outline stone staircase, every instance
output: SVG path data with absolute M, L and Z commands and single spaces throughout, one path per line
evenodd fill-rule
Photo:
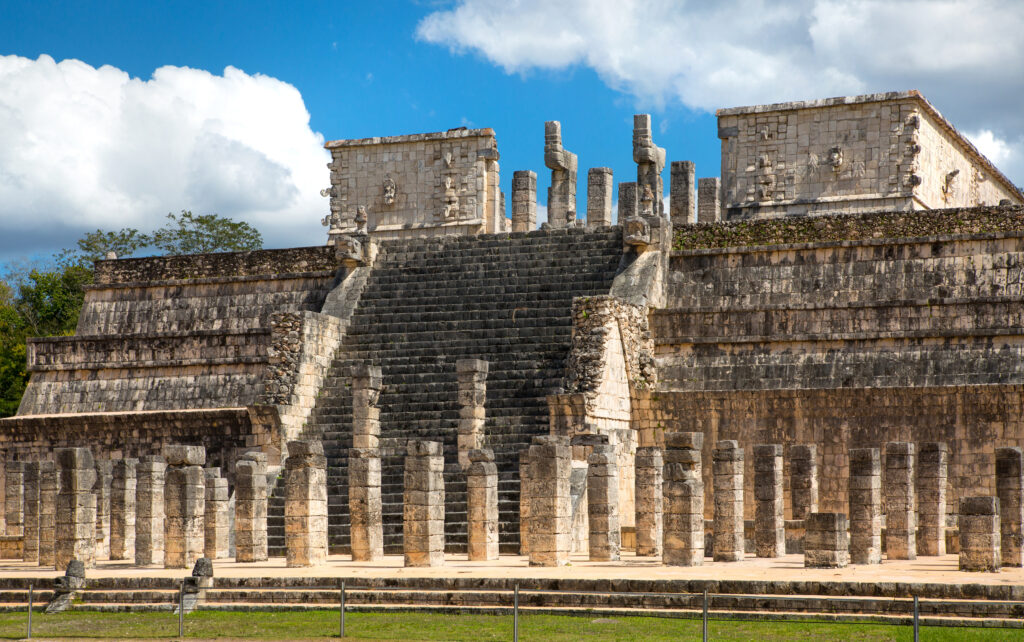
M 348 552 L 347 456 L 352 442 L 350 371 L 357 364 L 368 363 L 382 367 L 384 387 L 380 397 L 381 419 L 382 488 L 385 552 L 402 552 L 402 502 L 405 443 L 411 438 L 444 441 L 446 464 L 446 544 L 449 552 L 463 552 L 466 545 L 465 481 L 457 463 L 457 402 L 456 361 L 465 357 L 488 360 L 486 444 L 494 450 L 499 469 L 500 536 L 504 552 L 518 552 L 518 451 L 527 446 L 533 436 L 548 432 L 547 394 L 560 387 L 571 342 L 571 302 L 574 297 L 607 294 L 623 257 L 620 227 L 595 230 L 573 229 L 510 234 L 385 242 L 306 429 L 306 436 L 322 438 L 328 460 L 329 540 L 332 553 Z M 271 500 L 268 516 L 268 534 L 273 554 L 283 554 L 283 489 L 279 484 Z

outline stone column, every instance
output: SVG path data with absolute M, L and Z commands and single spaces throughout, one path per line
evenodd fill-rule
M 812 513 L 817 512 L 818 506 L 818 485 L 816 445 L 792 445 L 790 449 L 790 476 L 792 511 L 793 520 L 804 520 Z
M 713 223 L 721 221 L 720 188 L 720 177 L 714 177 L 712 178 L 702 178 L 698 180 L 698 202 L 697 221 L 701 223 Z
M 55 560 L 55 541 L 56 503 L 59 484 L 56 465 L 51 461 L 44 461 L 39 463 L 39 507 L 39 545 L 38 560 L 40 566 L 54 566 Z
M 963 571 L 984 572 L 999 572 L 1001 565 L 1000 506 L 998 497 L 990 496 L 962 497 L 958 517 L 960 541 L 959 569 Z
M 813 513 L 806 518 L 806 532 L 804 546 L 804 567 L 809 568 L 842 568 L 849 565 L 849 544 L 847 530 L 847 515 L 840 513 Z
M 614 446 L 606 444 L 593 445 L 588 460 L 587 481 L 589 537 L 589 560 L 594 561 L 616 561 L 620 559 L 621 543 L 621 532 L 618 511 L 618 481 L 617 458 Z
M 236 463 L 235 522 L 236 562 L 252 562 L 268 560 L 267 527 L 267 511 L 268 497 L 266 471 L 266 454 L 258 451 L 251 451 L 242 455 Z
M 551 186 L 548 191 L 548 225 L 553 228 L 562 228 L 575 224 L 576 214 L 577 172 L 577 155 L 564 149 L 561 137 L 561 124 L 557 121 L 547 121 L 545 125 L 545 166 L 551 169 Z
M 572 514 L 570 484 L 571 468 L 571 447 L 566 437 L 542 436 L 534 438 L 529 450 L 530 461 L 529 538 L 529 562 L 531 566 L 562 566 L 568 563 L 571 541 L 571 528 Z
M 855 564 L 881 564 L 881 496 L 881 465 L 879 449 L 874 448 L 849 449 L 850 474 L 848 487 L 849 493 L 850 561 Z
M 653 207 L 653 215 L 664 217 L 663 195 L 664 191 L 661 175 L 665 165 L 666 157 L 665 149 L 653 144 L 651 118 L 650 114 L 638 114 L 634 116 L 633 139 L 633 154 L 634 160 L 637 164 L 637 196 L 643 200 L 645 192 L 649 188 L 654 200 Z
M 470 450 L 469 457 L 471 463 L 467 471 L 468 555 L 470 561 L 482 561 L 497 560 L 499 556 L 497 469 L 491 449 Z
M 23 536 L 24 485 L 24 462 L 8 460 L 5 466 L 5 520 L 7 536 Z
M 410 440 L 407 445 L 407 455 L 405 459 L 403 525 L 404 563 L 408 567 L 440 566 L 444 564 L 444 537 L 445 497 L 443 473 L 444 469 L 443 446 L 442 442 Z
M 1008 447 L 995 449 L 996 471 L 996 488 L 1000 509 L 1001 565 L 1007 567 L 1019 567 L 1024 566 L 1022 555 L 1024 516 L 1024 460 L 1021 447 Z
M 537 181 L 536 173 L 528 170 L 514 171 L 512 187 L 512 232 L 529 232 L 535 230 L 537 226 L 537 201 L 536 197 Z
M 326 483 L 327 463 L 321 441 L 288 441 L 288 457 L 285 463 L 285 520 L 286 564 L 290 567 L 305 567 L 323 565 L 326 561 L 328 552 L 327 537 L 327 487 Z
M 520 555 L 529 556 L 529 544 L 530 538 L 529 527 L 531 522 L 529 501 L 532 495 L 530 461 L 529 448 L 519 451 L 519 477 L 520 489 L 519 493 L 520 507 Z
M 95 550 L 96 498 L 93 492 L 96 476 L 95 462 L 88 448 L 62 448 L 56 450 L 57 463 L 60 467 L 60 488 L 56 504 L 55 539 L 55 570 L 64 572 L 71 560 L 79 560 L 86 568 L 95 567 Z
M 229 557 L 230 520 L 229 509 L 229 489 L 228 480 L 221 476 L 221 469 L 217 467 L 204 468 L 205 484 L 204 541 L 204 557 L 214 560 Z
M 634 182 L 619 182 L 618 207 L 618 223 L 621 225 L 626 219 L 638 216 L 639 200 L 637 190 L 637 184 Z
M 485 418 L 486 388 L 488 361 L 476 359 L 461 359 L 456 362 L 458 389 L 459 418 L 458 425 L 458 458 L 460 467 L 465 471 L 470 465 L 469 452 L 483 448 Z
M 673 222 L 680 223 L 694 223 L 697 219 L 697 193 L 695 187 L 695 164 L 691 161 L 673 161 L 670 166 L 670 215 Z
M 587 195 L 587 228 L 594 228 L 611 225 L 613 183 L 613 169 L 606 167 L 590 168 L 588 172 Z
M 671 432 L 665 434 L 663 493 L 664 499 L 664 515 L 663 564 L 678 566 L 702 566 L 705 555 L 704 544 L 704 488 L 702 473 L 702 453 L 704 434 L 699 432 Z
M 742 561 L 745 551 L 744 528 L 744 493 L 743 482 L 744 452 L 736 440 L 720 440 L 713 451 L 714 498 L 714 527 L 713 557 L 715 561 Z
M 96 553 L 97 559 L 110 559 L 110 531 L 111 525 L 110 518 L 111 502 L 112 472 L 113 462 L 108 459 L 96 460 L 97 480 L 94 490 L 97 504 L 96 540 Z
M 201 446 L 183 445 L 164 445 L 163 453 L 168 465 L 165 486 L 165 568 L 190 568 L 204 555 L 205 541 L 205 475 L 202 467 L 206 459 L 205 448 Z
M 137 475 L 138 460 L 131 458 L 114 460 L 112 468 L 112 479 L 110 501 L 110 560 L 135 560 L 136 529 Z
M 381 460 L 377 448 L 353 448 L 348 458 L 350 526 L 350 547 L 353 561 L 380 561 L 383 557 L 382 510 L 381 485 Z
M 755 537 L 756 553 L 758 557 L 778 557 L 785 554 L 785 528 L 783 487 L 784 483 L 783 466 L 783 446 L 776 444 L 754 446 L 754 458 L 755 482 L 754 492 L 756 501 L 755 512 Z
M 136 565 L 163 565 L 165 557 L 164 532 L 165 514 L 164 489 L 166 478 L 166 464 L 164 458 L 159 455 L 143 456 L 137 467 L 136 506 L 136 527 L 135 560 Z
M 663 531 L 663 471 L 664 463 L 661 449 L 654 447 L 642 447 L 637 449 L 635 457 L 636 549 L 636 556 L 651 556 L 660 557 L 662 553 Z
M 24 509 L 23 538 L 23 561 L 38 564 L 39 560 L 40 532 L 40 462 L 29 462 L 24 465 Z
M 352 378 L 353 438 L 353 448 L 378 448 L 380 430 L 378 401 L 382 385 L 382 372 L 379 366 L 361 364 L 356 367 Z
M 886 523 L 886 553 L 889 560 L 902 559 L 911 560 L 916 559 L 916 512 L 914 490 L 915 445 L 909 442 L 887 442 L 886 450 L 885 475 L 883 481 L 885 497 Z
M 946 443 L 934 442 L 922 443 L 918 455 L 917 488 L 918 523 L 917 530 L 917 554 L 929 556 L 946 555 L 946 496 L 948 461 L 948 449 Z

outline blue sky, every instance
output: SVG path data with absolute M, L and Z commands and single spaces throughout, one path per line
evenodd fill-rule
M 632 114 L 653 112 L 657 144 L 667 148 L 669 160 L 695 160 L 699 177 L 719 175 L 719 151 L 713 108 L 917 87 L 1019 183 L 1024 182 L 1024 119 L 1019 110 L 1024 84 L 1023 3 L 974 0 L 930 3 L 865 1 L 801 0 L 788 3 L 734 0 L 714 4 L 631 0 L 387 2 L 0 2 L 0 140 L 8 150 L 0 152 L 0 261 L 47 254 L 72 244 L 86 229 L 153 228 L 170 211 L 215 212 L 249 220 L 262 230 L 270 248 L 323 242 L 319 219 L 328 207 L 315 191 L 329 182 L 318 134 L 326 140 L 435 131 L 463 125 L 495 128 L 501 153 L 502 187 L 508 194 L 513 170 L 532 169 L 539 174 L 538 194 L 543 202 L 549 175 L 543 165 L 543 121 L 561 120 L 565 146 L 579 155 L 581 200 L 587 167 L 611 166 L 617 182 L 636 177 L 631 157 Z M 916 14 L 917 30 L 898 23 Z M 995 55 L 1004 61 L 997 71 L 990 63 Z

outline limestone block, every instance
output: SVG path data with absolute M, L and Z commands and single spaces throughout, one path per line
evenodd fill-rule
M 327 542 L 327 464 L 321 441 L 289 441 L 288 446 L 289 456 L 285 463 L 285 524 L 286 562 L 289 567 L 317 566 L 326 562 L 328 549 Z
M 670 168 L 670 218 L 677 223 L 693 223 L 697 221 L 697 195 L 695 187 L 695 164 L 691 161 L 672 161 Z
M 39 462 L 39 539 L 38 560 L 39 566 L 54 566 L 55 544 L 56 505 L 58 489 L 58 475 L 56 465 L 50 461 Z
M 519 495 L 520 501 L 519 511 L 520 515 L 520 555 L 529 556 L 529 527 L 531 522 L 530 499 L 532 495 L 529 448 L 519 451 L 519 471 L 520 491 Z
M 998 572 L 1001 567 L 1000 506 L 998 496 L 973 496 L 961 498 L 959 510 L 960 551 L 959 562 L 960 570 L 978 572 Z
M 619 182 L 619 188 L 618 211 L 618 221 L 621 222 L 629 218 L 636 217 L 638 213 L 638 204 L 637 183 L 633 182 Z
M 790 477 L 792 508 L 792 518 L 796 520 L 804 520 L 810 513 L 817 512 L 818 504 L 817 449 L 815 445 L 803 444 L 790 446 Z
M 137 565 L 163 565 L 165 557 L 164 535 L 165 513 L 164 491 L 166 472 L 166 463 L 162 456 L 146 456 L 141 459 L 136 470 L 136 545 L 135 560 Z
M 917 504 L 918 516 L 916 542 L 918 555 L 936 556 L 945 554 L 946 504 L 946 495 L 948 464 L 948 448 L 945 443 L 935 442 L 927 442 L 921 444 L 918 456 L 917 483 Z
M 96 478 L 95 466 L 90 450 L 85 448 L 63 448 L 56 450 L 56 459 L 60 466 L 59 487 L 56 503 L 54 564 L 57 571 L 65 571 L 71 560 L 80 560 L 86 568 L 95 566 L 96 537 L 95 532 L 97 515 L 96 496 L 92 491 Z
M 587 228 L 593 228 L 612 225 L 612 195 L 614 186 L 612 169 L 607 167 L 589 168 L 587 187 Z
M 469 453 L 470 464 L 467 470 L 468 552 L 470 561 L 482 561 L 495 560 L 499 558 L 498 541 L 498 499 L 497 484 L 498 474 L 492 450 L 474 450 Z
M 562 228 L 575 223 L 576 213 L 577 175 L 577 156 L 562 147 L 561 124 L 557 121 L 547 121 L 545 125 L 545 165 L 551 169 L 551 186 L 548 191 L 548 225 L 553 228 Z
M 713 557 L 715 561 L 739 561 L 743 559 L 745 550 L 744 532 L 743 485 L 743 470 L 744 452 L 735 440 L 720 440 L 713 451 L 714 493 L 714 530 Z
M 886 554 L 889 559 L 916 559 L 917 552 L 916 539 L 917 524 L 916 501 L 914 489 L 915 466 L 914 457 L 916 449 L 914 444 L 909 442 L 887 442 L 886 447 L 886 458 L 883 481 L 886 515 Z
M 705 555 L 704 526 L 704 485 L 702 480 L 701 451 L 703 444 L 703 433 L 687 432 L 670 432 L 665 435 L 663 478 L 663 563 L 667 565 L 684 566 L 702 565 Z
M 722 220 L 721 213 L 721 203 L 720 198 L 721 186 L 720 177 L 714 177 L 712 178 L 704 178 L 698 179 L 698 184 L 697 221 L 701 223 L 714 223 Z
M 996 488 L 1000 512 L 1001 565 L 1007 567 L 1024 567 L 1024 557 L 1021 550 L 1024 545 L 1024 473 L 1024 458 L 1021 447 L 1009 447 L 995 449 L 996 479 Z
M 533 171 L 525 170 L 521 170 L 513 172 L 512 197 L 512 232 L 527 232 L 535 230 L 537 225 L 536 204 L 537 175 Z
M 407 444 L 404 479 L 403 534 L 405 566 L 439 566 L 444 564 L 444 514 L 443 443 L 411 440 Z
M 783 485 L 784 481 L 783 470 L 783 447 L 777 444 L 754 446 L 755 492 L 755 540 L 757 557 L 777 557 L 785 554 L 785 531 Z
M 204 524 L 204 557 L 212 560 L 226 558 L 229 554 L 230 525 L 228 480 L 221 477 L 220 468 L 211 467 L 204 469 L 205 493 Z
M 469 451 L 483 448 L 485 418 L 486 388 L 486 379 L 488 371 L 488 361 L 476 359 L 460 359 L 456 363 L 458 386 L 459 419 L 458 424 L 458 454 L 460 466 L 465 470 L 470 464 Z
M 173 444 L 163 445 L 162 453 L 168 466 L 172 467 L 179 466 L 203 466 L 206 461 L 206 454 L 204 446 Z
M 24 516 L 22 546 L 22 557 L 23 561 L 35 564 L 39 562 L 40 528 L 40 506 L 39 502 L 40 488 L 40 462 L 29 462 L 24 465 L 24 477 L 23 512 Z
M 94 489 L 97 505 L 96 540 L 96 559 L 109 559 L 110 553 L 110 523 L 112 471 L 113 462 L 109 460 L 96 460 L 96 482 Z
M 663 492 L 663 473 L 664 461 L 661 449 L 656 447 L 643 447 L 636 449 L 635 462 L 636 556 L 653 556 L 658 557 L 662 556 L 664 499 Z
M 137 515 L 136 511 L 137 501 L 137 474 L 138 460 L 133 458 L 113 460 L 110 502 L 110 560 L 135 560 Z
M 874 448 L 861 448 L 849 450 L 850 477 L 848 482 L 849 500 L 850 560 L 853 564 L 881 564 L 881 460 L 879 450 Z
M 621 542 L 621 534 L 618 510 L 619 501 L 618 492 L 619 485 L 617 459 L 614 446 L 605 444 L 594 446 L 588 459 L 587 482 L 589 537 L 589 557 L 591 561 L 616 561 L 620 558 Z
M 805 521 L 806 533 L 804 543 L 804 566 L 808 568 L 843 568 L 849 564 L 849 546 L 847 516 L 841 513 L 812 513 Z
M 200 465 L 181 465 L 168 466 L 165 479 L 165 551 L 164 568 L 190 568 L 204 555 L 205 543 L 205 505 L 206 501 L 205 474 Z M 200 460 L 205 463 L 205 451 L 198 453 L 188 447 L 188 451 L 165 445 L 164 452 L 180 462 Z
M 535 437 L 529 451 L 530 464 L 529 499 L 529 520 L 528 535 L 530 539 L 528 547 L 531 566 L 559 566 L 567 564 L 571 542 L 571 497 L 569 483 L 571 472 L 571 447 L 567 438 L 554 436 Z
M 244 454 L 236 463 L 235 470 L 236 491 L 235 510 L 236 562 L 254 562 L 268 560 L 267 529 L 267 515 L 268 493 L 266 475 L 266 453 L 250 451 Z
M 19 536 L 23 535 L 24 485 L 24 463 L 16 461 L 7 461 L 5 467 L 5 512 L 6 534 L 10 536 Z

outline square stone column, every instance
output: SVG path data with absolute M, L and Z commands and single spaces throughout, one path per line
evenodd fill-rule
M 613 169 L 606 167 L 590 168 L 588 172 L 587 195 L 587 228 L 594 228 L 612 225 Z
M 995 449 L 996 471 L 996 488 L 1000 511 L 1001 565 L 1007 567 L 1024 567 L 1022 556 L 1024 516 L 1024 461 L 1021 447 L 1008 447 Z
M 572 515 L 570 481 L 571 473 L 571 447 L 567 438 L 558 436 L 542 436 L 534 438 L 529 450 L 530 461 L 529 502 L 529 562 L 531 566 L 562 566 L 568 563 L 571 544 Z
M 165 522 L 165 511 L 164 490 L 166 478 L 166 462 L 161 455 L 149 455 L 141 458 L 136 470 L 137 479 L 136 494 L 136 527 L 135 560 L 136 565 L 163 565 L 165 557 L 164 532 Z
M 536 196 L 537 184 L 537 176 L 535 172 L 528 170 L 521 170 L 513 172 L 512 195 L 512 232 L 516 233 L 534 231 L 537 227 L 537 200 Z
M 783 466 L 783 446 L 776 444 L 755 445 L 754 452 L 755 487 L 754 491 L 756 503 L 755 510 L 755 537 L 756 553 L 758 557 L 778 557 L 785 554 L 785 528 L 783 487 L 784 483 Z
M 113 461 L 110 503 L 110 560 L 135 560 L 136 535 L 137 475 L 138 459 L 128 458 Z
M 850 561 L 855 564 L 881 564 L 881 539 L 882 505 L 881 461 L 879 449 L 874 448 L 849 449 L 850 475 L 848 486 L 849 498 Z
M 110 521 L 112 476 L 112 461 L 108 459 L 96 460 L 97 480 L 94 489 L 97 504 L 96 541 L 96 553 L 97 559 L 109 559 L 110 553 L 110 531 L 111 525 Z
M 229 506 L 229 489 L 228 480 L 221 476 L 221 469 L 217 467 L 204 468 L 205 486 L 204 536 L 204 556 L 212 560 L 225 558 L 229 556 L 230 521 Z
M 916 507 L 914 487 L 915 445 L 909 442 L 887 442 L 886 447 L 885 473 L 883 483 L 885 498 L 886 522 L 886 554 L 889 560 L 902 559 L 911 560 L 916 559 L 917 548 L 916 543 Z
M 960 501 L 959 519 L 960 546 L 959 567 L 961 571 L 984 572 L 998 572 L 1001 567 L 1000 506 L 998 497 L 990 496 L 963 497 Z
M 664 217 L 664 211 L 663 196 L 664 192 L 662 174 L 666 160 L 666 150 L 654 144 L 652 133 L 652 120 L 650 114 L 635 114 L 633 130 L 633 158 L 637 165 L 637 192 L 640 200 L 644 199 L 644 195 L 648 187 L 653 197 L 653 210 L 650 214 L 657 217 Z M 620 211 L 620 220 L 624 220 L 622 216 Z
M 618 222 L 620 224 L 628 218 L 634 217 L 638 215 L 639 207 L 639 202 L 637 186 L 637 182 L 619 182 L 618 205 Z
M 458 461 L 463 471 L 470 466 L 469 452 L 483 448 L 485 420 L 486 416 L 486 383 L 488 371 L 488 361 L 476 359 L 460 359 L 456 363 L 458 386 L 459 419 L 458 424 Z
M 545 126 L 545 142 L 544 155 L 545 165 L 551 170 L 551 185 L 548 191 L 548 223 L 551 228 L 562 228 L 575 224 L 576 215 L 577 175 L 577 155 L 565 149 L 562 144 L 560 121 L 546 121 Z
M 468 556 L 470 561 L 485 561 L 499 559 L 498 492 L 497 485 L 498 475 L 493 453 L 489 448 L 469 451 L 470 466 L 467 470 Z
M 24 487 L 24 462 L 8 460 L 5 465 L 5 513 L 6 535 L 15 537 L 23 535 Z
M 670 215 L 673 222 L 678 223 L 693 223 L 697 221 L 697 192 L 695 186 L 695 164 L 691 161 L 673 161 L 670 166 Z
M 439 442 L 410 440 L 407 445 L 407 455 L 405 459 L 403 525 L 404 563 L 408 567 L 440 566 L 444 564 L 444 537 L 445 495 L 443 474 L 444 470 L 443 443 Z
M 806 520 L 806 532 L 804 546 L 804 567 L 809 568 L 842 568 L 849 565 L 849 545 L 847 529 L 847 515 L 840 513 L 812 513 Z
M 621 533 L 618 509 L 619 502 L 617 458 L 614 445 L 599 444 L 593 446 L 588 458 L 587 481 L 589 536 L 589 560 L 594 561 L 616 561 L 620 559 L 621 545 Z
M 713 560 L 718 561 L 742 561 L 745 553 L 744 524 L 744 489 L 743 485 L 744 451 L 735 440 L 720 440 L 713 451 L 714 505 L 714 525 Z
M 935 556 L 946 555 L 946 497 L 948 462 L 948 449 L 946 443 L 936 442 L 926 442 L 921 444 L 918 456 L 917 485 L 917 508 L 918 516 L 916 542 L 918 555 Z
M 702 565 L 705 557 L 704 523 L 704 488 L 702 473 L 702 453 L 704 434 L 699 432 L 670 432 L 665 434 L 665 444 L 663 478 L 663 564 L 678 566 L 693 566 Z
M 378 448 L 380 429 L 378 401 L 382 385 L 382 371 L 380 367 L 364 364 L 356 366 L 352 380 L 353 444 L 353 448 Z
M 353 561 L 380 561 L 383 557 L 382 510 L 381 485 L 381 461 L 378 448 L 353 448 L 350 452 L 348 463 L 349 485 L 350 532 L 351 552 Z
M 251 451 L 242 455 L 236 463 L 235 520 L 236 562 L 249 562 L 264 561 L 268 559 L 267 527 L 267 511 L 268 497 L 266 464 L 267 458 L 265 452 Z
M 96 481 L 96 468 L 91 452 L 86 448 L 62 448 L 56 450 L 57 462 L 60 468 L 60 490 L 57 497 L 55 531 L 55 570 L 64 572 L 71 560 L 80 560 L 87 569 L 95 566 L 95 553 L 96 497 L 92 491 Z
M 663 509 L 664 505 L 663 486 L 663 474 L 664 460 L 661 449 L 656 447 L 639 447 L 635 455 L 636 555 L 661 557 L 662 553 L 663 533 Z
M 163 453 L 168 464 L 165 487 L 165 568 L 191 568 L 197 560 L 204 556 L 205 540 L 205 475 L 202 467 L 206 459 L 205 447 L 186 445 L 164 445 Z
M 520 522 L 520 555 L 529 556 L 529 544 L 530 508 L 529 503 L 532 493 L 530 485 L 531 477 L 529 447 L 519 452 L 519 476 L 520 490 L 519 494 Z
M 38 564 L 39 560 L 40 532 L 40 462 L 29 462 L 24 465 L 24 493 L 23 556 L 23 561 Z
M 701 223 L 712 223 L 721 221 L 720 188 L 720 177 L 714 177 L 712 178 L 704 178 L 698 179 L 698 202 L 697 221 Z
M 55 566 L 55 543 L 56 503 L 59 484 L 57 468 L 54 462 L 50 461 L 39 462 L 39 541 L 38 562 L 40 566 Z
M 327 537 L 327 487 L 326 482 L 327 462 L 321 441 L 288 441 L 288 457 L 285 463 L 285 526 L 286 564 L 290 567 L 305 567 L 323 565 L 326 561 L 328 552 Z
M 790 478 L 792 509 L 792 519 L 797 520 L 803 520 L 818 510 L 818 492 L 817 453 L 816 446 L 812 444 L 790 446 Z

